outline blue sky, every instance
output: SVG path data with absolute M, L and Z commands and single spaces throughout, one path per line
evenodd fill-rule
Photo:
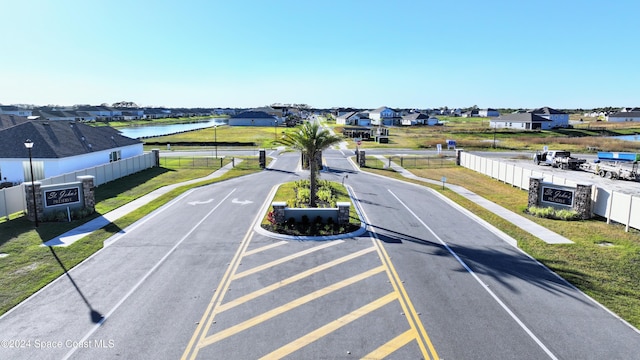
M 640 26 L 638 1 L 542 0 L 536 1 L 398 0 L 250 1 L 184 0 L 180 1 L 90 0 L 0 0 L 0 45 L 0 104 L 97 104 L 131 100 L 143 106 L 192 107 L 255 107 L 275 103 L 305 103 L 315 107 L 348 106 L 366 108 L 385 106 L 401 108 L 460 107 L 531 108 L 535 107 L 578 108 L 640 106 Z

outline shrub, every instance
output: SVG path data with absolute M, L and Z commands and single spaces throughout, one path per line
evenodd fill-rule
M 539 217 L 558 220 L 563 220 L 567 221 L 576 220 L 580 220 L 580 216 L 575 210 L 571 209 L 556 209 L 552 207 L 543 207 L 545 208 L 537 207 L 531 207 L 526 210 L 529 214 Z

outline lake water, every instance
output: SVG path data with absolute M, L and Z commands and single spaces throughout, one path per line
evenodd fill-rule
M 640 135 L 636 134 L 637 135 L 633 135 L 615 136 L 611 138 L 622 140 L 631 141 L 640 141 Z
M 227 120 L 220 118 L 214 118 L 192 123 L 172 124 L 152 125 L 134 126 L 130 127 L 118 128 L 122 135 L 132 138 L 143 138 L 167 135 L 206 128 L 212 127 L 215 125 L 220 125 L 227 124 Z

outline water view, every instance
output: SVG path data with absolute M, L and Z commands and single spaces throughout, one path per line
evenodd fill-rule
M 211 118 L 211 119 L 190 123 L 173 124 L 151 125 L 134 126 L 121 128 L 117 128 L 123 135 L 132 138 L 143 138 L 167 135 L 172 134 L 212 127 L 216 125 L 222 125 L 227 123 L 227 120 L 222 118 Z
M 636 135 L 631 135 L 617 136 L 613 137 L 613 138 L 621 140 L 630 141 L 640 141 L 640 134 L 634 134 Z

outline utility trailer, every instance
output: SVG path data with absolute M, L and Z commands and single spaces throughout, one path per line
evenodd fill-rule
M 608 179 L 618 179 L 635 181 L 640 180 L 640 174 L 638 169 L 638 165 L 640 161 L 640 154 L 634 153 L 604 152 L 598 152 L 598 159 L 591 163 L 585 163 L 580 165 L 581 170 L 593 173 Z
M 570 151 L 560 150 L 546 150 L 548 151 L 536 152 L 533 157 L 534 162 L 538 165 L 549 165 L 555 168 L 567 169 L 576 170 L 580 168 L 580 165 L 586 163 L 586 159 L 581 159 L 572 157 Z

